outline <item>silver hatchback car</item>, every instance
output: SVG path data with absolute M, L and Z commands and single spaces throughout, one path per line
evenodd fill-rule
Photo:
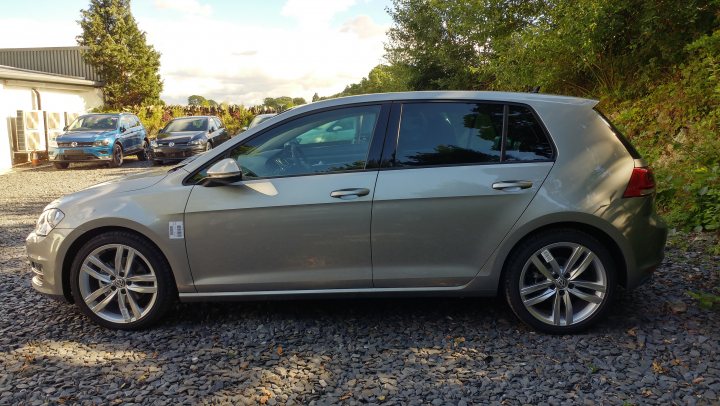
M 344 295 L 487 296 L 504 295 L 518 318 L 539 331 L 568 334 L 588 327 L 602 317 L 620 285 L 630 290 L 647 280 L 662 260 L 667 229 L 654 210 L 654 181 L 649 168 L 630 144 L 595 108 L 596 100 L 533 94 L 482 92 L 413 92 L 349 97 L 305 105 L 275 117 L 208 152 L 167 171 L 156 171 L 98 185 L 60 198 L 46 207 L 26 242 L 36 290 L 74 302 L 90 319 L 109 328 L 136 329 L 155 324 L 177 299 L 185 302 L 230 299 L 325 297 Z

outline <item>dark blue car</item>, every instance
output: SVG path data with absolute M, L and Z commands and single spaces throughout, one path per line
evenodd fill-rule
M 150 152 L 150 147 L 146 131 L 137 116 L 127 113 L 104 113 L 82 115 L 65 128 L 65 132 L 57 137 L 49 140 L 49 159 L 57 169 L 65 169 L 73 162 L 107 162 L 112 168 L 121 166 L 126 155 L 137 155 L 139 160 L 147 160 Z

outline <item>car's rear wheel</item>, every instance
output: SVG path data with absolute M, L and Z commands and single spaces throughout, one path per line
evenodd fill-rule
M 143 141 L 142 151 L 136 155 L 139 161 L 144 161 L 148 160 L 151 156 L 152 152 L 150 146 L 150 145 L 147 141 Z
M 69 163 L 67 162 L 54 162 L 53 165 L 55 169 L 66 169 L 69 167 Z
M 123 152 L 122 148 L 120 144 L 114 144 L 112 152 L 112 154 L 110 162 L 110 167 L 120 167 L 123 163 L 124 159 Z
M 106 233 L 90 240 L 81 248 L 72 265 L 71 286 L 74 299 L 81 311 L 98 324 L 109 328 L 132 330 L 148 327 L 158 321 L 176 299 L 177 293 L 170 269 L 161 253 L 143 238 L 131 233 L 118 231 Z
M 523 322 L 540 331 L 556 334 L 573 333 L 587 328 L 604 316 L 616 289 L 616 280 L 615 263 L 608 250 L 594 237 L 578 230 L 564 229 L 536 235 L 523 242 L 513 251 L 512 256 L 507 265 L 505 276 L 505 294 L 512 310 Z

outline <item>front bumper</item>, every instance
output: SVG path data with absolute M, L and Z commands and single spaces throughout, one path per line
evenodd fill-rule
M 58 299 L 62 298 L 69 300 L 63 288 L 62 275 L 63 264 L 60 252 L 64 241 L 72 230 L 66 229 L 55 228 L 46 236 L 39 236 L 34 232 L 30 233 L 26 239 L 26 250 L 33 275 L 31 283 L 34 289 L 42 293 Z
M 202 153 L 207 149 L 205 143 L 200 145 L 176 145 L 171 147 L 169 146 L 158 146 L 152 148 L 153 159 L 158 160 L 183 160 L 188 157 Z
M 106 161 L 112 159 L 112 145 L 107 146 L 97 147 L 68 147 L 54 148 L 49 150 L 49 158 L 51 162 L 69 162 L 102 161 Z

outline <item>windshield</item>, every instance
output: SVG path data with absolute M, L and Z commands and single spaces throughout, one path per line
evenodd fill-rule
M 113 130 L 117 129 L 118 117 L 113 115 L 88 115 L 79 117 L 68 127 L 68 131 L 77 131 L 100 130 Z
M 185 119 L 176 119 L 170 122 L 165 128 L 162 132 L 173 132 L 196 131 L 203 131 L 207 130 L 208 122 L 206 118 L 187 118 Z
M 248 128 L 252 128 L 269 119 L 275 116 L 273 115 L 258 115 L 251 121 L 248 127 Z

